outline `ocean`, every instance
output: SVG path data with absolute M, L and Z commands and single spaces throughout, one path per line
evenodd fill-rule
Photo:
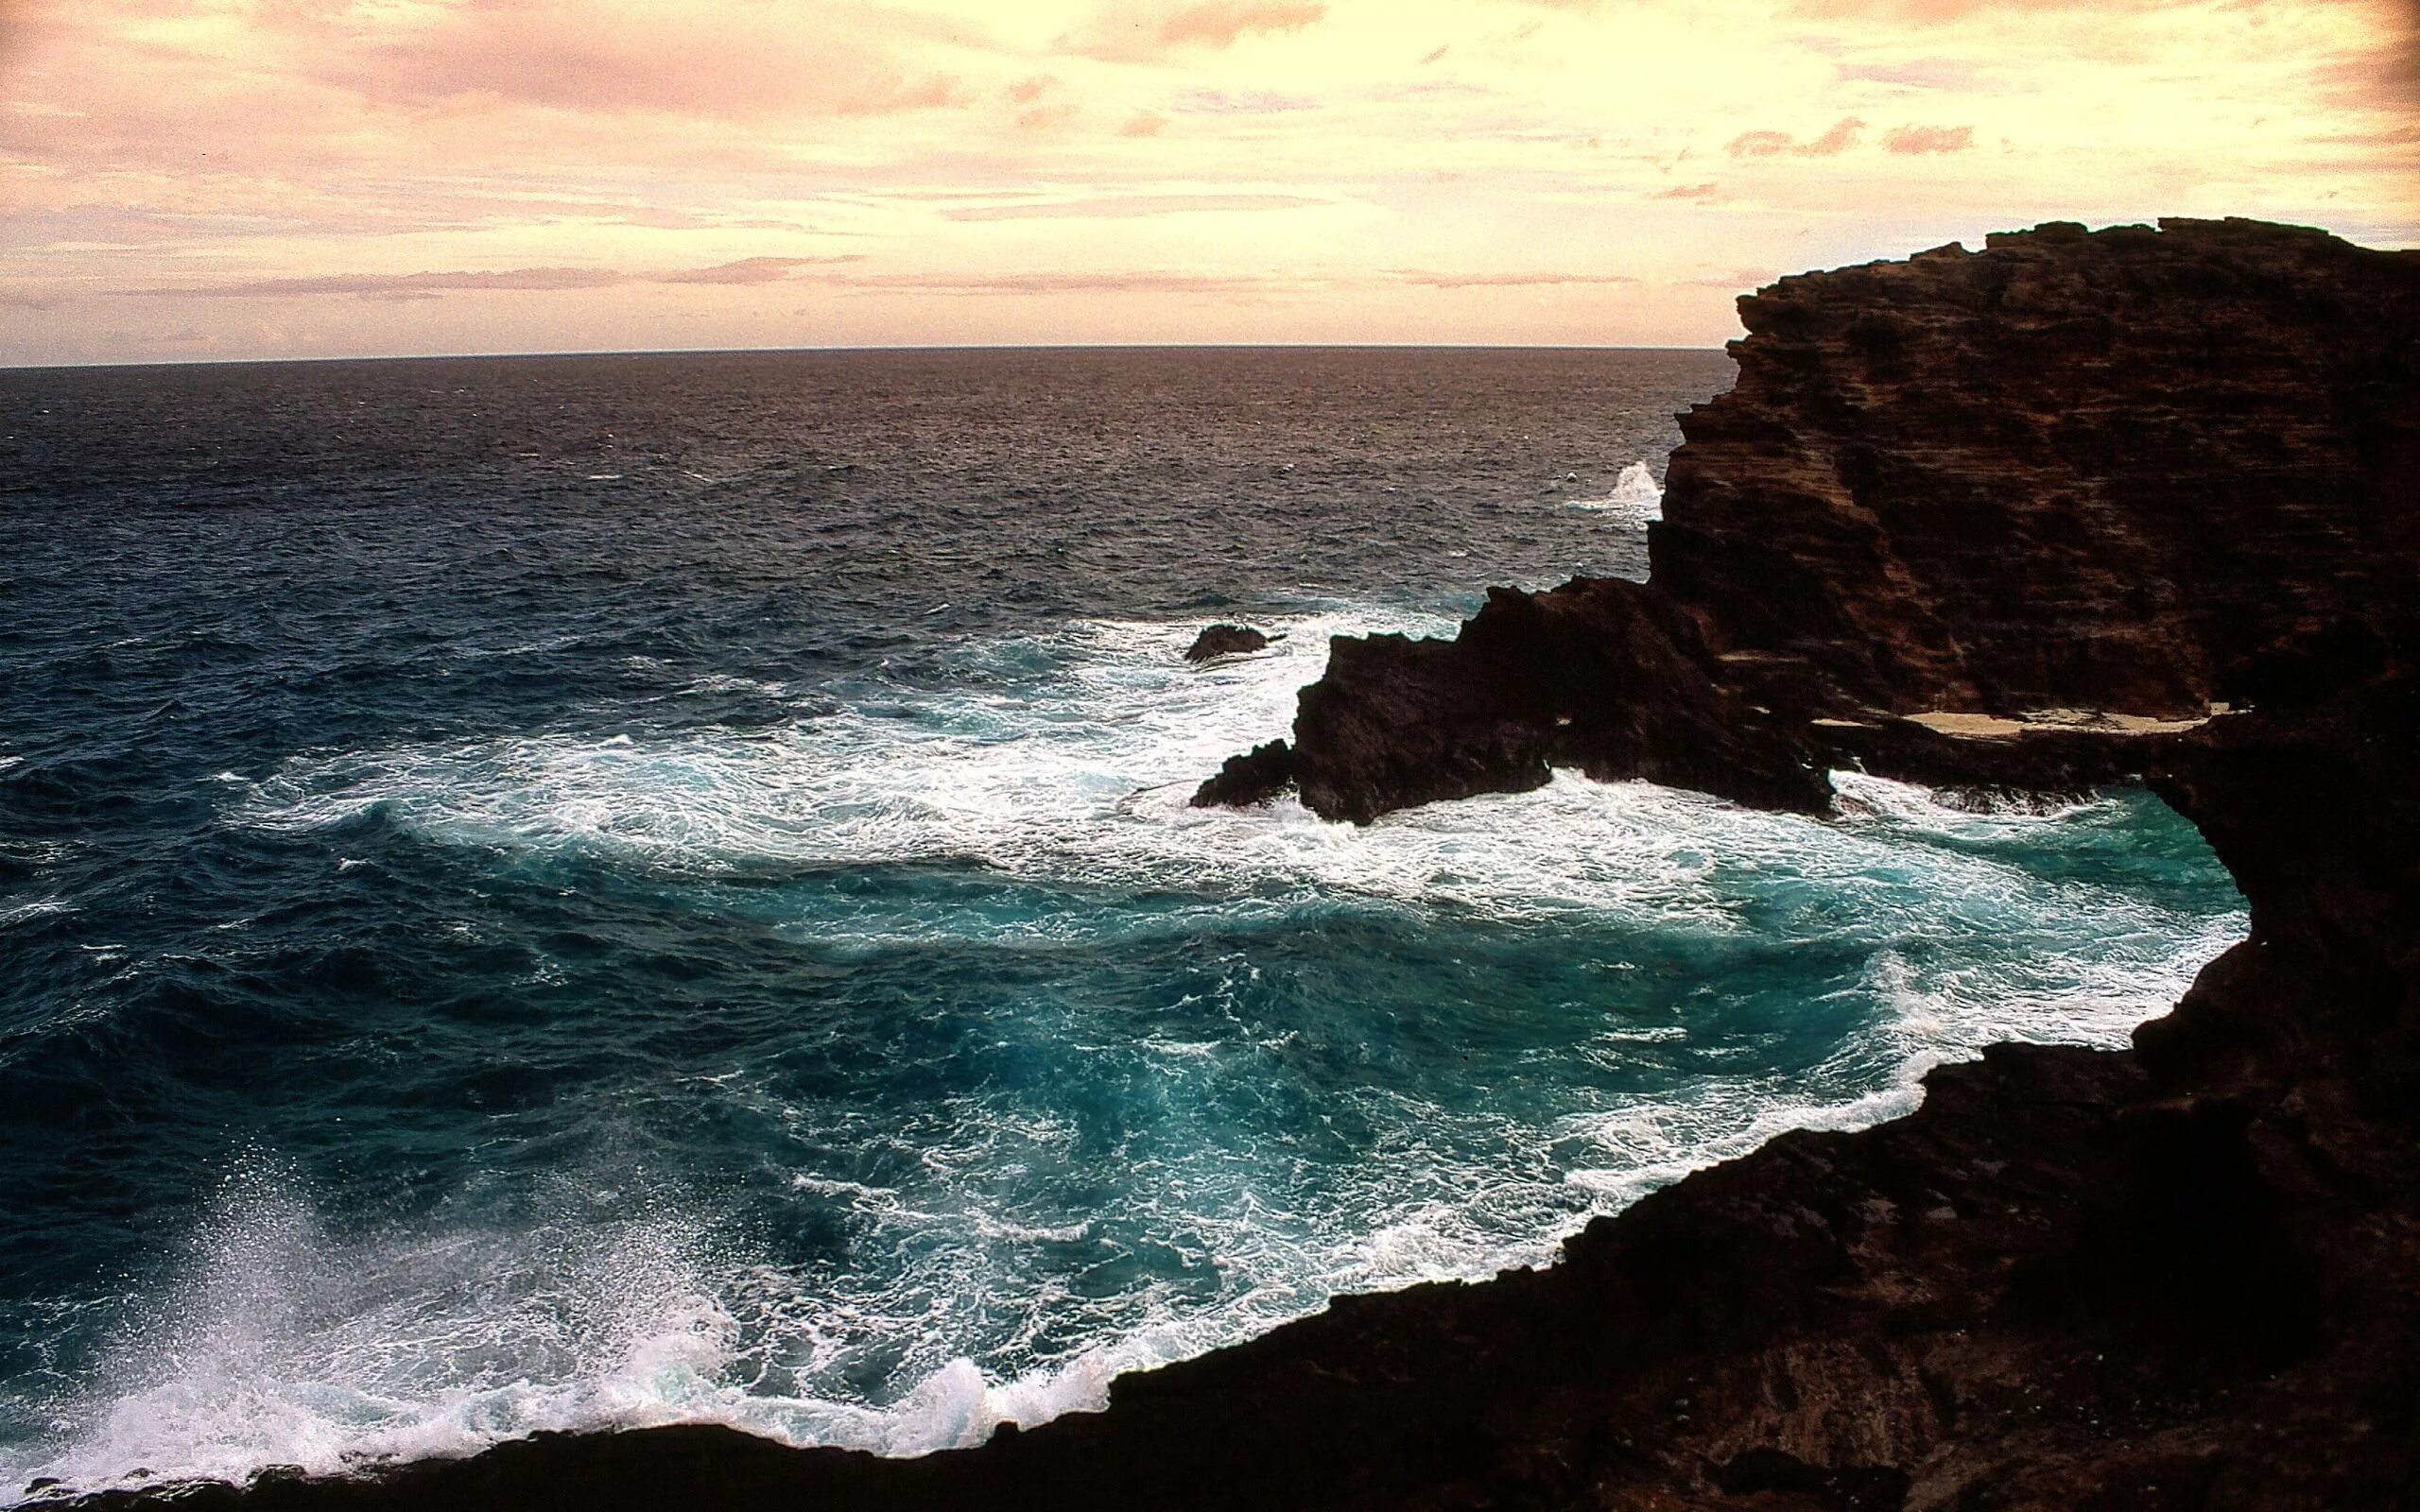
M 1490 585 L 1643 573 L 1675 415 L 1731 381 L 1714 352 L 1265 350 L 712 354 L 0 371 L 0 1498 L 467 1452 L 535 1430 L 715 1420 L 789 1441 L 919 1453 L 1101 1403 L 1114 1375 L 1247 1338 L 1347 1293 L 1544 1263 L 1585 1219 L 1792 1126 L 1853 1126 L 1911 1108 L 1922 1070 L 2001 1038 L 2118 1045 L 2245 928 L 2240 898 L 2191 827 L 2139 789 L 2060 808 L 1981 809 L 1849 772 L 1836 819 L 1759 814 L 1653 786 L 1580 781 L 1334 827 L 1298 808 L 1201 812 L 1185 799 L 1224 756 L 1282 733 L 1336 633 L 1448 633 Z M 1193 667 L 1179 653 L 1221 619 L 1283 634 L 1266 652 Z

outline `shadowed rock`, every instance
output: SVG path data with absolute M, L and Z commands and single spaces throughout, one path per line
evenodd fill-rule
M 1254 652 L 1265 648 L 1270 642 L 1270 637 L 1256 628 L 1220 622 L 1203 629 L 1184 653 L 1186 662 L 1198 663 L 1221 657 Z
M 1288 744 L 1281 738 L 1227 760 L 1218 773 L 1199 786 L 1190 803 L 1197 807 L 1225 806 L 1243 807 L 1270 801 L 1293 782 L 1293 765 Z
M 2063 766 L 2084 785 L 2148 765 L 2161 739 L 2083 723 L 2012 740 L 1945 741 L 1902 716 L 1966 714 L 2012 719 L 2067 710 L 2183 722 L 2252 696 L 2264 666 L 2312 635 L 2379 632 L 2420 602 L 2420 414 L 2413 400 L 2420 254 L 2365 250 L 2316 231 L 2237 221 L 2169 220 L 2093 233 L 2061 223 L 1886 263 L 1789 278 L 1742 300 L 1736 386 L 1682 417 L 1645 584 L 1580 580 L 1545 594 L 1498 590 L 1453 643 L 1340 638 L 1323 680 L 1304 690 L 1293 736 L 1299 786 L 1315 813 L 1359 821 L 1409 803 L 1539 785 L 1548 765 L 1658 781 L 1771 807 L 1820 807 L 1822 782 L 1792 771 L 1800 763 L 1853 762 L 1929 781 L 1969 764 L 1976 781 L 2029 784 Z

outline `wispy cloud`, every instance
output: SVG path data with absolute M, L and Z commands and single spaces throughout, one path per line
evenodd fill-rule
M 407 26 L 327 18 L 304 8 L 280 8 L 292 42 L 308 47 L 312 72 L 373 100 L 411 104 L 493 100 L 591 112 L 665 112 L 712 118 L 745 118 L 779 113 L 877 115 L 946 108 L 970 101 L 966 83 L 949 71 L 903 62 L 890 40 L 837 7 L 762 8 L 751 15 L 695 19 L 678 9 L 598 8 L 523 1 L 433 8 L 425 19 Z
M 453 292 L 556 292 L 597 289 L 633 284 L 686 285 L 754 285 L 788 281 L 806 269 L 864 260 L 859 253 L 834 257 L 756 257 L 695 268 L 662 270 L 625 270 L 602 267 L 541 266 L 482 271 L 428 271 L 390 274 L 364 273 L 256 279 L 191 285 L 143 288 L 128 291 L 141 296 L 185 298 L 268 298 L 342 296 L 379 299 L 432 298 Z
M 1676 186 L 1651 193 L 1648 198 L 1659 200 L 1711 200 L 1720 195 L 1719 185 L 1713 181 Z
M 1303 196 L 1264 194 L 1251 195 L 1168 195 L 1110 197 L 1055 201 L 1023 201 L 1002 204 L 958 207 L 941 212 L 944 219 L 963 222 L 1055 218 L 1123 218 L 1193 213 L 1219 213 L 1301 209 L 1327 205 L 1329 201 Z
M 1059 40 L 1060 50 L 1118 63 L 1152 61 L 1177 52 L 1223 50 L 1253 35 L 1301 31 L 1324 18 L 1328 7 L 1317 0 L 1209 0 L 1205 3 L 1169 4 L 1165 0 L 1115 0 L 1088 26 Z
M 1824 20 L 1877 20 L 1922 25 L 1948 23 L 1995 14 L 2073 11 L 2127 12 L 2180 9 L 2192 5 L 2195 0 L 1795 0 L 1788 9 L 1790 14 Z
M 1310 96 L 1268 91 L 1231 92 L 1220 90 L 1192 91 L 1179 96 L 1172 108 L 1180 112 L 1189 113 L 1236 115 L 1261 115 L 1279 114 L 1316 109 L 1321 102 Z
M 1732 291 L 1752 291 L 1772 281 L 1775 275 L 1769 270 L 1744 268 L 1682 281 L 1685 284 Z
M 1883 138 L 1883 146 L 1889 152 L 1905 155 L 1916 155 L 1952 153 L 1967 150 L 1973 146 L 1974 129 L 1970 126 L 1938 127 L 1904 126 L 1891 129 Z
M 1320 20 L 1326 14 L 1326 5 L 1306 0 L 1215 0 L 1211 3 L 1190 6 L 1170 16 L 1160 25 L 1157 40 L 1165 47 L 1198 45 L 1218 48 L 1229 47 L 1245 35 L 1255 32 L 1296 31 Z
M 864 262 L 865 254 L 838 254 L 820 257 L 757 256 L 693 269 L 633 273 L 628 279 L 631 282 L 681 284 L 745 285 L 776 283 L 790 279 L 804 269 Z
M 1386 276 L 1401 284 L 1442 289 L 1483 287 L 1542 287 L 1629 284 L 1640 282 L 1636 277 L 1616 273 L 1582 272 L 1449 272 L 1394 268 Z
M 1028 296 L 1080 294 L 1163 294 L 1245 295 L 1298 291 L 1310 285 L 1303 281 L 1254 275 L 1227 275 L 1157 271 L 1039 271 L 984 275 L 927 273 L 825 275 L 821 281 L 842 287 L 863 291 L 957 296 L 1006 295 Z
M 1919 59 L 1900 62 L 1841 64 L 1835 66 L 1836 77 L 1845 82 L 1872 82 L 1914 89 L 1953 92 L 1969 94 L 2000 93 L 2004 87 L 1996 77 L 1969 62 L 1940 59 Z
M 1739 134 L 1727 144 L 1725 151 L 1735 159 L 1754 159 L 1778 156 L 1821 157 L 1836 156 L 1856 146 L 1867 123 L 1857 117 L 1845 117 L 1816 138 L 1803 143 L 1787 133 L 1773 130 L 1755 130 Z

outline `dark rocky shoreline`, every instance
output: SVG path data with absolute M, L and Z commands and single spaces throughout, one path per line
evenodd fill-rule
M 2313 232 L 2230 221 L 1996 236 L 1991 247 L 1788 280 L 1746 301 L 1739 386 L 1684 420 L 1648 584 L 1584 580 L 1541 595 L 1498 591 L 1456 642 L 1341 641 L 1285 746 L 1262 747 L 1204 797 L 1247 801 L 1289 782 L 1333 818 L 1543 782 L 1550 765 L 1672 782 L 1772 807 L 1822 808 L 1827 765 L 1847 763 L 1946 786 L 2066 791 L 2140 774 L 2203 831 L 2251 902 L 2251 931 L 2123 1053 L 2008 1044 L 1930 1074 L 1917 1113 L 1857 1133 L 1796 1132 L 1589 1225 L 1553 1269 L 1350 1299 L 1243 1346 L 1117 1382 L 1110 1409 L 911 1462 L 782 1447 L 711 1426 L 537 1438 L 350 1482 L 294 1479 L 87 1498 L 86 1507 L 980 1507 L 2223 1508 L 2420 1506 L 2420 255 L 2368 252 Z

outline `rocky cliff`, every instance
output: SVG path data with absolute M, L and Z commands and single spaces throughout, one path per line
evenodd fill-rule
M 1690 786 L 1750 803 L 1820 808 L 1826 763 L 1937 778 L 1944 762 L 2017 783 L 2098 780 L 2151 762 L 2157 742 L 2078 740 L 2077 733 L 2138 734 L 2244 701 L 2317 637 L 2374 638 L 2410 621 L 2420 602 L 2420 413 L 2412 334 L 2420 325 L 2420 254 L 2364 250 L 2323 232 L 2246 221 L 2172 221 L 2091 232 L 2062 223 L 1858 267 L 1789 278 L 1744 300 L 1736 387 L 1683 417 L 1645 583 L 1582 579 L 1542 595 L 1497 590 L 1454 642 L 1339 638 L 1326 677 L 1304 691 L 1287 767 L 1204 790 L 1202 801 L 1257 800 L 1289 780 L 1316 813 L 1354 820 L 1439 798 L 1538 785 L 1550 765 Z M 1972 732 L 2009 720 L 1998 749 L 1956 751 L 1931 737 L 1961 726 Z
M 1402 803 L 1541 782 L 1548 763 L 1695 785 L 1756 803 L 1817 806 L 1824 763 L 1854 758 L 1937 782 L 2070 786 L 2137 769 L 2201 828 L 2251 901 L 2251 931 L 2125 1053 L 2011 1045 L 1932 1074 L 1916 1115 L 1858 1133 L 1793 1133 L 1590 1225 L 1553 1269 L 1342 1301 L 1246 1346 L 1117 1383 L 1110 1409 L 913 1462 L 788 1450 L 713 1427 L 537 1439 L 365 1480 L 196 1489 L 182 1508 L 830 1507 L 1854 1508 L 2381 1508 L 2420 1506 L 2420 786 L 2414 438 L 2420 431 L 2420 262 L 2281 227 L 2168 222 L 2161 232 L 2047 229 L 1962 251 L 1789 281 L 1750 301 L 1739 388 L 1687 418 L 1648 585 L 1582 582 L 1545 595 L 1496 593 L 1457 642 L 1341 641 L 1327 679 L 1305 694 L 1293 743 L 1254 752 L 1234 788 L 1293 780 L 1320 811 L 1363 818 Z

